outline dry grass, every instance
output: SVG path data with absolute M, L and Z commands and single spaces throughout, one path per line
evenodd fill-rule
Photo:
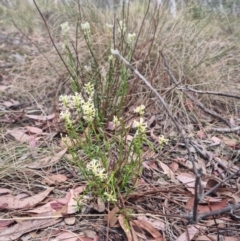
M 133 62 L 148 79 L 151 77 L 151 81 L 158 90 L 162 93 L 171 85 L 161 61 L 153 74 L 153 68 L 158 58 L 158 51 L 162 50 L 177 78 L 182 85 L 188 85 L 194 88 L 205 90 L 213 90 L 221 92 L 225 92 L 236 93 L 237 80 L 239 76 L 237 70 L 239 63 L 240 51 L 237 43 L 239 40 L 237 29 L 232 28 L 227 17 L 208 14 L 202 19 L 192 19 L 191 8 L 180 11 L 175 19 L 170 16 L 167 10 L 156 11 L 153 3 L 150 8 L 142 28 L 133 58 Z M 108 14 L 88 4 L 84 7 L 83 5 L 81 17 L 83 22 L 88 21 L 91 25 L 93 35 L 92 38 L 94 49 L 99 62 L 102 68 L 105 68 L 103 59 L 106 58 L 106 45 L 108 42 L 108 37 L 106 31 L 105 23 L 113 23 L 113 13 Z M 32 94 L 34 87 L 38 94 L 39 88 L 43 89 L 44 85 L 48 90 L 50 86 L 45 82 L 50 82 L 55 90 L 54 82 L 58 82 L 60 78 L 55 75 L 46 60 L 40 56 L 31 60 L 23 70 L 26 73 L 27 68 L 26 81 L 21 81 L 24 89 L 28 86 L 30 81 L 33 86 L 31 92 Z M 56 33 L 57 29 L 56 24 L 59 24 L 59 19 L 63 20 L 68 19 L 73 25 L 72 38 L 75 42 L 75 28 L 79 15 L 77 11 L 77 7 L 65 6 L 59 7 L 58 12 L 52 13 L 51 20 L 54 24 L 48 22 L 51 30 Z M 142 5 L 131 5 L 129 11 L 128 32 L 138 32 L 142 24 L 142 20 L 146 10 L 146 6 Z M 232 100 L 221 97 L 206 95 L 198 97 L 210 106 L 219 103 L 219 107 L 230 113 L 236 108 Z M 44 46 L 40 43 L 41 47 L 45 53 L 48 48 L 53 50 L 46 54 L 50 62 L 54 64 L 60 76 L 64 76 L 64 70 L 59 58 L 54 51 L 49 40 L 47 40 L 48 45 Z M 89 53 L 82 35 L 78 39 L 78 48 L 79 56 L 82 64 L 88 64 Z M 178 109 L 183 106 L 183 98 L 173 91 L 165 97 L 170 101 L 174 101 L 173 105 Z M 36 16 L 33 21 L 29 16 L 30 20 L 25 20 L 19 24 L 20 29 L 28 21 L 32 23 L 36 21 Z M 14 16 L 17 21 L 26 8 L 18 10 L 18 16 Z M 231 35 L 226 30 L 226 26 L 222 22 L 226 22 L 232 30 Z M 61 50 L 61 39 L 57 36 L 55 40 Z M 121 10 L 117 13 L 116 23 L 121 17 Z M 33 12 L 35 17 L 36 11 L 28 10 L 29 14 Z M 36 26 L 33 26 L 34 32 L 38 33 Z M 35 85 L 35 81 L 38 85 L 42 82 L 38 89 Z M 47 38 L 46 30 L 43 39 Z M 38 24 L 40 20 L 38 16 L 37 20 Z M 145 91 L 141 87 L 140 92 Z M 32 9 L 33 5 L 28 7 Z

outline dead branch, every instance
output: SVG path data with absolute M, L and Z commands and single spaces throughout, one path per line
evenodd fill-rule
M 193 165 L 194 173 L 197 174 L 198 172 L 196 169 L 194 155 L 193 156 L 189 146 L 189 141 L 185 134 L 183 129 L 178 123 L 173 116 L 173 115 L 170 110 L 166 103 L 162 97 L 157 91 L 156 89 L 152 87 L 152 86 L 140 72 L 136 69 L 120 54 L 118 50 L 112 50 L 112 54 L 117 55 L 125 64 L 127 66 L 132 70 L 132 72 L 136 74 L 144 83 L 155 95 L 162 104 L 166 111 L 168 115 L 173 122 L 176 127 L 182 138 L 186 148 L 188 152 L 188 157 L 190 161 L 191 161 Z
M 201 109 L 205 112 L 219 119 L 227 125 L 227 126 L 231 127 L 231 126 L 230 122 L 225 119 L 220 115 L 214 111 L 207 108 L 198 100 L 196 99 L 188 93 L 187 92 L 186 90 L 178 87 L 179 90 L 183 93 L 190 99 Z M 161 55 L 164 61 L 164 64 L 169 75 L 175 85 L 179 84 L 175 77 L 170 68 L 162 52 L 160 52 Z
M 203 213 L 199 215 L 198 214 L 197 222 L 199 222 L 204 219 L 212 216 L 217 216 L 228 213 L 232 213 L 237 210 L 240 209 L 240 203 L 238 203 L 234 205 L 230 205 L 227 207 L 223 208 L 219 210 L 212 211 Z M 192 223 L 192 215 L 182 215 L 182 219 L 183 218 L 189 221 L 189 223 Z

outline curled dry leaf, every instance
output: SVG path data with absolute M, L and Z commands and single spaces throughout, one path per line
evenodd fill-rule
M 47 197 L 49 193 L 54 189 L 50 188 L 43 192 L 33 196 L 21 199 L 18 198 L 14 196 L 9 195 L 7 196 L 0 196 L 0 206 L 1 208 L 11 210 L 25 208 L 29 208 L 34 206 L 40 202 Z

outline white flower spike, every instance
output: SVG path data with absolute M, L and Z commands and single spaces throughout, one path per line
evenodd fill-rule
M 90 33 L 90 24 L 87 22 L 83 23 L 81 25 L 82 31 L 83 29 L 84 34 L 89 35 Z
M 64 35 L 68 33 L 70 29 L 69 24 L 70 23 L 66 22 L 60 25 L 62 32 Z
M 144 111 L 146 107 L 144 106 L 146 105 L 141 105 L 137 107 L 134 109 L 134 112 L 139 114 L 141 117 L 144 113 Z

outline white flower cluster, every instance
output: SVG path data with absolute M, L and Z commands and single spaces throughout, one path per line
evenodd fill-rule
M 95 159 L 92 160 L 92 161 L 88 163 L 86 167 L 87 167 L 87 170 L 91 171 L 94 175 L 94 176 L 98 177 L 101 181 L 103 181 L 107 179 L 107 174 L 105 173 L 105 169 L 102 167 L 101 166 L 99 161 Z
M 135 120 L 133 123 L 133 128 L 136 128 L 137 129 L 136 136 L 138 135 L 142 136 L 145 135 L 147 127 L 147 123 L 144 122 L 143 117 L 142 117 L 144 113 L 145 107 L 144 105 L 142 105 L 138 106 L 138 107 L 134 109 L 134 112 L 139 114 L 140 116 L 140 120 L 138 121 Z
M 113 122 L 115 126 L 119 125 L 120 123 L 120 122 L 117 116 L 114 116 L 113 118 Z
M 126 25 L 125 20 L 121 20 L 119 21 L 119 25 L 118 32 L 120 33 L 124 33 L 126 30 Z
M 81 28 L 83 31 L 85 35 L 89 36 L 90 32 L 90 24 L 87 22 L 83 23 L 81 23 Z
M 111 193 L 109 193 L 105 192 L 104 194 L 106 197 L 107 201 L 114 202 L 115 202 L 118 200 L 114 197 L 116 196 Z
M 168 144 L 169 140 L 167 139 L 162 135 L 159 137 L 159 143 L 160 147 L 161 147 L 166 144 Z
M 141 105 L 137 107 L 134 109 L 134 112 L 140 114 L 138 115 L 143 116 L 145 108 L 147 108 L 143 105 Z
M 61 95 L 59 98 L 60 103 L 64 108 L 65 110 L 60 113 L 60 118 L 64 120 L 67 125 L 69 126 L 73 123 L 71 119 L 71 115 L 70 110 L 75 110 L 82 111 L 83 115 L 83 117 L 87 122 L 91 122 L 95 119 L 96 111 L 94 105 L 93 96 L 94 98 L 94 87 L 91 83 L 87 83 L 84 87 L 84 91 L 86 92 L 88 96 L 88 100 L 86 102 L 84 99 L 81 94 L 82 93 L 75 93 L 75 95 Z
M 137 135 L 144 135 L 146 133 L 147 125 L 144 121 L 143 118 L 139 118 L 141 119 L 138 121 L 134 121 L 133 124 L 133 128 L 137 128 L 136 136 Z
M 86 66 L 85 64 L 84 69 L 86 72 L 90 72 L 91 70 L 91 66 L 87 65 Z
M 109 33 L 111 33 L 113 28 L 113 25 L 111 24 L 106 23 L 106 27 L 107 27 Z
M 127 43 L 131 45 L 132 45 L 132 44 L 136 37 L 136 33 L 128 33 L 127 38 Z

